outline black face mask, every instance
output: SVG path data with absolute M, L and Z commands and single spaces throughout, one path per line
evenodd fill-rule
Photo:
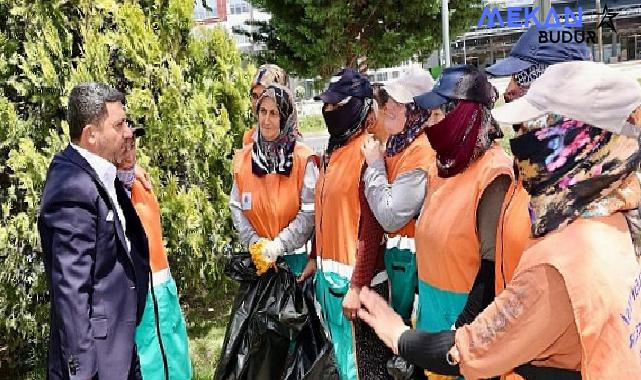
M 326 111 L 324 106 L 322 112 L 330 136 L 338 138 L 344 135 L 349 131 L 356 127 L 360 120 L 363 104 L 363 100 L 353 96 L 347 103 L 340 107 L 331 111 Z

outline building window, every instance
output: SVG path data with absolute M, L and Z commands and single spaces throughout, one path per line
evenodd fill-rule
M 380 82 L 387 81 L 388 79 L 388 73 L 386 72 L 380 72 L 382 73 L 377 73 L 377 81 Z
M 396 79 L 399 78 L 399 72 L 397 71 L 393 71 L 392 74 L 392 79 Z
M 212 18 L 217 18 L 217 7 L 216 0 L 196 0 L 194 10 L 194 20 L 200 20 Z M 203 5 L 203 1 L 206 5 L 210 9 L 206 9 Z
M 234 34 L 234 38 L 235 38 L 237 44 L 239 45 L 243 44 L 247 44 L 251 42 L 250 38 L 247 36 L 246 35 Z
M 233 0 L 229 2 L 230 12 L 230 14 L 235 15 L 246 13 L 250 12 L 249 6 L 247 2 L 242 0 Z

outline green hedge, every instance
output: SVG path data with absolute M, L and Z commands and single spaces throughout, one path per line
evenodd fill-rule
M 315 132 L 325 131 L 326 129 L 325 123 L 322 115 L 308 115 L 300 118 L 299 123 L 299 129 L 302 133 Z
M 68 136 L 65 112 L 68 92 L 78 83 L 91 80 L 109 83 L 127 94 L 127 115 L 147 129 L 147 136 L 141 141 L 140 162 L 150 171 L 162 210 L 163 225 L 171 268 L 185 299 L 204 297 L 217 286 L 221 274 L 219 260 L 223 247 L 230 243 L 233 235 L 226 204 L 230 183 L 230 161 L 234 142 L 240 138 L 249 117 L 249 72 L 243 69 L 235 45 L 225 32 L 220 29 L 192 31 L 193 0 L 148 0 L 132 1 L 98 0 L 54 1 L 10 0 L 0 2 L 0 267 L 0 379 L 7 368 L 23 369 L 42 361 L 48 321 L 48 297 L 36 224 L 39 201 L 48 165 L 53 155 L 67 144 Z

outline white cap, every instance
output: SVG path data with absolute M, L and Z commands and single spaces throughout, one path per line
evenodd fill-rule
M 382 87 L 389 95 L 393 100 L 399 103 L 405 104 L 413 102 L 413 98 L 424 93 L 431 91 L 434 85 L 434 81 L 430 74 L 420 68 L 413 66 L 402 76 L 398 79 L 390 82 Z
M 575 61 L 551 65 L 531 86 L 527 93 L 522 97 L 493 110 L 492 114 L 499 123 L 516 124 L 537 118 L 549 113 L 555 113 L 573 119 L 616 133 L 622 133 L 628 118 L 635 109 L 641 105 L 641 86 L 635 78 L 600 63 L 585 61 Z

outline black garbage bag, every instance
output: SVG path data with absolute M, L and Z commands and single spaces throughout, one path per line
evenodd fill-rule
M 306 324 L 296 340 L 295 346 L 283 378 L 283 380 L 338 380 L 339 376 L 336 365 L 333 347 L 326 330 L 316 311 L 314 303 L 315 292 L 314 287 L 313 277 L 309 277 L 300 285 L 308 311 L 308 323 Z
M 225 273 L 241 284 L 234 302 L 221 353 L 214 377 L 215 380 L 263 380 L 284 379 L 287 373 L 293 375 L 286 380 L 301 380 L 330 379 L 326 377 L 310 377 L 310 373 L 320 366 L 330 366 L 328 355 L 333 365 L 333 352 L 327 353 L 327 347 L 331 347 L 324 335 L 316 337 L 317 331 L 324 332 L 313 306 L 313 289 L 307 291 L 308 296 L 304 295 L 303 288 L 296 283 L 296 279 L 282 258 L 277 263 L 277 270 L 272 269 L 258 277 L 249 253 L 237 253 L 231 257 L 225 268 Z M 312 343 L 302 342 L 307 339 L 313 339 Z

